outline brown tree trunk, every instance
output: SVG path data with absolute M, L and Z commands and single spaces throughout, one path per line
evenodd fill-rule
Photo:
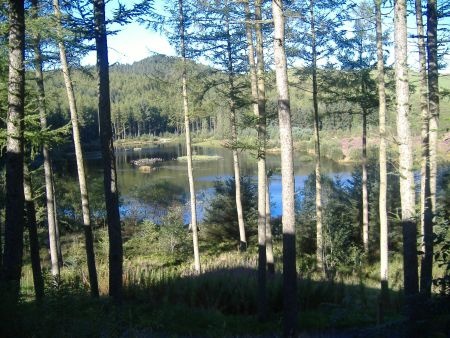
M 75 96 L 70 73 L 69 65 L 67 61 L 66 51 L 64 43 L 60 40 L 59 44 L 60 58 L 68 99 L 71 116 L 71 120 L 77 167 L 78 178 L 80 190 L 81 198 L 83 221 L 83 226 L 85 237 L 85 246 L 86 252 L 91 294 L 94 298 L 99 296 L 97 272 L 96 268 L 93 238 L 91 223 L 90 212 L 89 197 L 84 166 L 84 162 L 79 129 L 78 118 L 78 114 Z M 62 39 L 61 28 L 61 13 L 58 0 L 53 0 L 53 7 L 55 16 L 58 21 L 58 34 L 60 39 Z
M 188 167 L 188 175 L 190 195 L 191 217 L 191 227 L 193 239 L 194 259 L 194 266 L 196 273 L 201 273 L 201 267 L 199 251 L 197 219 L 196 210 L 196 199 L 194 183 L 192 159 L 191 136 L 190 127 L 188 102 L 187 85 L 186 55 L 185 36 L 185 20 L 183 8 L 183 0 L 178 0 L 180 28 L 180 38 L 183 67 L 182 78 L 182 87 L 183 105 L 185 126 L 186 148 Z
M 115 164 L 115 156 L 112 136 L 111 117 L 108 52 L 105 16 L 105 4 L 104 0 L 94 0 L 95 35 L 97 55 L 98 95 L 99 102 L 98 107 L 101 147 L 103 163 L 104 177 L 104 188 L 107 217 L 109 241 L 109 293 L 117 302 L 121 302 L 122 294 L 123 252 L 119 207 L 119 202 L 117 186 L 117 176 Z
M 20 289 L 20 281 L 22 265 L 23 247 L 24 209 L 23 166 L 23 153 L 24 145 L 23 140 L 24 126 L 23 122 L 24 116 L 24 98 L 25 76 L 24 60 L 25 30 L 24 1 L 9 1 L 9 67 L 8 90 L 7 132 L 6 155 L 6 171 L 5 236 L 3 262 L 3 277 L 15 301 L 18 300 Z
M 293 150 L 290 104 L 288 85 L 287 64 L 284 43 L 285 42 L 284 33 L 285 27 L 282 0 L 272 0 L 272 9 L 274 24 L 274 53 L 277 91 L 278 95 L 278 109 L 280 136 L 281 156 L 282 192 L 282 198 L 283 212 L 282 216 L 283 240 L 283 335 L 287 337 L 292 337 L 296 335 L 297 313 L 297 284 L 296 261 L 295 217 Z
M 385 76 L 383 50 L 383 36 L 382 27 L 381 4 L 382 0 L 375 0 L 376 24 L 377 56 L 377 64 L 378 76 L 377 80 L 379 101 L 379 132 L 380 136 L 379 153 L 379 179 L 380 183 L 379 190 L 379 205 L 380 227 L 380 274 L 381 288 L 379 317 L 379 321 L 383 323 L 383 316 L 385 305 L 387 304 L 388 290 L 388 229 L 387 206 L 387 161 L 386 150 L 387 146 L 386 141 L 386 101 Z
M 24 164 L 24 191 L 27 225 L 29 233 L 30 249 L 30 257 L 32 269 L 36 301 L 39 302 L 44 298 L 44 283 L 40 261 L 39 246 L 37 228 L 36 215 L 35 202 L 34 204 L 33 191 L 28 166 Z
M 417 232 L 415 216 L 415 198 L 413 168 L 413 161 L 409 115 L 409 90 L 407 56 L 407 37 L 406 14 L 406 0 L 397 0 L 395 4 L 395 54 L 396 58 L 395 63 L 397 118 L 397 134 L 399 150 L 399 163 L 400 185 L 401 207 L 401 219 L 403 231 L 404 278 L 404 291 L 407 298 L 406 305 L 409 311 L 413 310 L 412 299 L 418 292 L 418 269 L 416 241 Z M 412 312 L 408 313 L 412 316 Z

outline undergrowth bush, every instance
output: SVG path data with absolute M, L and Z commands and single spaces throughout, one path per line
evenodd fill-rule
M 235 198 L 235 183 L 234 178 L 230 178 L 224 181 L 216 181 L 214 186 L 215 192 L 214 196 L 210 204 L 206 209 L 203 224 L 204 233 L 202 235 L 209 244 L 227 243 L 233 245 L 233 243 L 239 244 L 239 230 L 237 218 L 237 212 Z M 241 191 L 244 219 L 246 226 L 246 231 L 247 241 L 252 240 L 256 233 L 257 213 L 257 190 L 255 184 L 251 181 L 249 177 L 241 177 Z

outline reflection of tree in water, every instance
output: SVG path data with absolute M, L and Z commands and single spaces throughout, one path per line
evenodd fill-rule
M 149 211 L 148 219 L 149 218 L 156 222 L 164 217 L 167 213 L 169 206 L 176 204 L 182 204 L 186 203 L 186 199 L 187 197 L 184 188 L 167 180 L 163 180 L 156 182 L 150 182 L 134 187 L 131 191 L 131 195 L 142 203 L 147 205 L 150 210 Z

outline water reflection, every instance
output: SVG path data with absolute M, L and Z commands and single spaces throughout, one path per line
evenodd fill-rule
M 185 156 L 185 147 L 181 144 L 162 144 L 149 148 L 122 149 L 116 150 L 118 181 L 122 204 L 120 209 L 122 217 L 133 217 L 158 221 L 163 217 L 167 208 L 172 201 L 186 204 L 185 222 L 189 221 L 187 163 L 175 159 L 181 156 Z M 233 169 L 232 154 L 230 150 L 223 148 L 193 146 L 193 153 L 199 155 L 219 155 L 221 159 L 212 161 L 194 162 L 194 171 L 196 194 L 198 203 L 197 210 L 199 221 L 203 218 L 205 208 L 214 195 L 214 182 L 218 180 L 224 180 L 233 176 Z M 270 181 L 270 192 L 272 217 L 280 216 L 282 212 L 281 199 L 281 177 L 279 173 L 280 163 L 280 158 L 278 154 L 268 154 L 266 158 L 267 162 L 267 168 L 273 172 Z M 297 192 L 301 190 L 308 175 L 314 171 L 314 160 L 305 161 L 305 154 L 298 154 L 294 158 L 295 188 Z M 322 159 L 322 170 L 324 174 L 345 178 L 349 177 L 353 166 L 343 165 L 330 160 Z M 249 152 L 240 152 L 241 174 L 245 176 L 250 176 L 256 180 L 257 164 L 255 156 Z M 163 158 L 165 161 L 149 172 L 143 172 L 134 167 L 129 163 L 133 160 L 153 157 Z M 96 156 L 87 156 L 86 160 L 90 178 L 101 175 L 101 160 Z

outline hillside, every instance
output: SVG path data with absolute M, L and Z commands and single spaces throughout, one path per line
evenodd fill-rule
M 160 55 L 156 55 L 128 65 L 115 64 L 110 67 L 112 115 L 114 131 L 117 138 L 133 137 L 145 134 L 179 133 L 182 129 L 182 121 L 179 80 L 181 72 L 179 58 Z M 216 72 L 210 67 L 189 61 L 188 65 L 191 112 L 194 132 L 206 132 L 219 138 L 227 137 L 228 119 L 223 74 Z M 91 68 L 86 70 L 75 70 L 73 75 L 83 128 L 82 133 L 84 141 L 96 138 L 98 128 L 97 123 L 97 113 L 95 69 Z M 345 96 L 333 97 L 327 94 L 321 96 L 321 100 L 328 99 L 320 104 L 322 130 L 341 130 L 345 134 L 359 134 L 360 124 L 358 105 L 344 102 Z M 301 70 L 290 70 L 291 89 L 291 106 L 293 117 L 293 126 L 299 130 L 296 134 L 307 136 L 311 134 L 312 126 L 310 83 L 308 76 L 300 76 Z M 69 120 L 69 114 L 62 77 L 58 70 L 46 73 L 46 86 L 48 93 L 49 111 L 54 112 L 50 118 L 52 125 L 60 125 Z M 417 74 L 411 73 L 411 97 L 413 133 L 418 135 L 421 126 L 418 101 Z M 276 117 L 276 97 L 273 74 L 267 73 L 267 108 L 270 115 Z M 239 75 L 240 86 L 244 89 L 240 92 L 241 114 L 251 114 L 247 77 Z M 450 127 L 450 104 L 447 95 L 441 99 L 441 130 L 444 134 Z M 444 75 L 441 79 L 441 93 L 448 93 L 450 89 L 450 78 Z M 388 121 L 393 134 L 395 126 L 394 108 L 391 104 Z M 375 127 L 377 123 L 376 105 L 368 123 Z M 335 72 L 322 73 L 324 78 L 329 77 L 340 78 L 342 74 Z M 274 118 L 268 124 L 277 123 Z M 376 133 L 376 127 L 372 129 L 372 133 Z

